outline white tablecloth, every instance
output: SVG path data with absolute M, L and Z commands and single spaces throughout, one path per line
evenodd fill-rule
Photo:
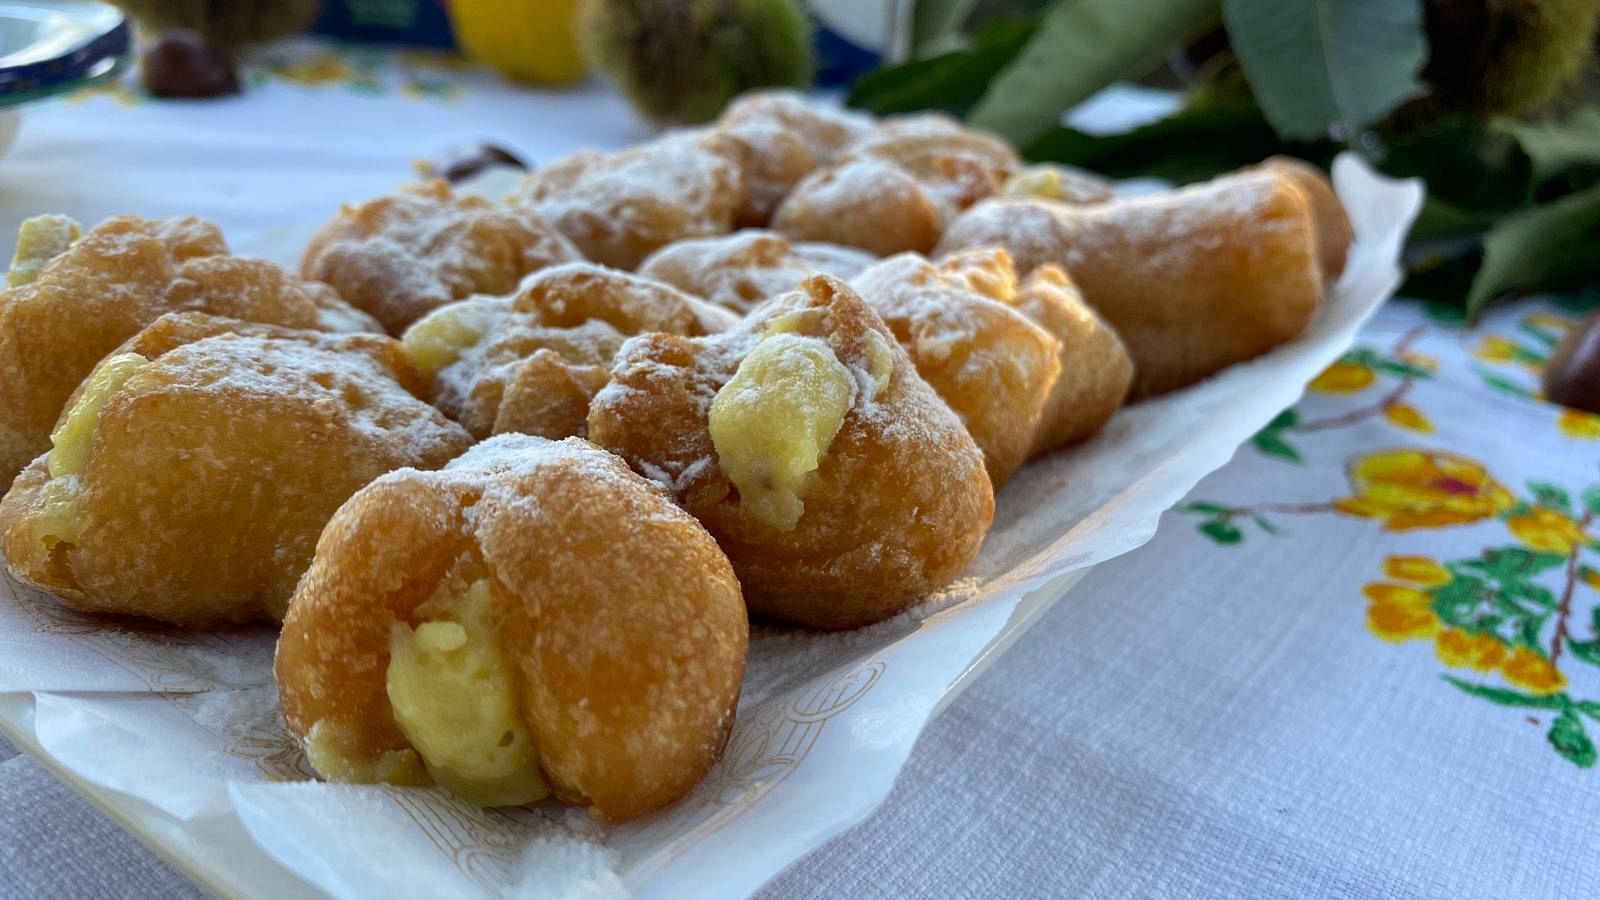
M 1393 304 L 1299 405 L 1200 486 L 1148 547 L 1094 571 L 929 729 L 882 810 L 773 881 L 763 896 L 1194 896 L 1515 897 L 1600 895 L 1600 806 L 1592 735 L 1600 733 L 1600 552 L 1595 549 L 1600 418 L 1565 414 L 1531 396 L 1548 345 L 1574 318 L 1571 304 L 1511 307 L 1471 332 L 1429 317 L 1415 304 Z M 205 215 L 241 242 L 274 226 L 323 220 L 340 201 L 380 194 L 411 173 L 411 163 L 463 138 L 491 136 L 540 161 L 581 145 L 618 146 L 645 134 L 617 100 L 598 88 L 534 95 L 425 59 L 330 55 L 313 50 L 266 61 L 246 97 L 212 103 L 158 103 L 118 89 L 29 108 L 18 143 L 0 163 L 0 234 L 35 212 L 64 212 L 90 222 L 114 213 Z M 0 743 L 0 897 L 188 897 L 201 893 L 33 763 Z

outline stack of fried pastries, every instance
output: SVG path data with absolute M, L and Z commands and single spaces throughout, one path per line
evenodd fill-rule
M 298 273 L 231 254 L 215 227 L 194 219 L 113 218 L 88 231 L 58 215 L 25 222 L 0 307 L 0 546 L 11 574 L 85 613 L 146 618 L 190 628 L 281 621 L 276 667 L 284 716 L 318 773 L 334 781 L 441 786 L 478 805 L 519 805 L 553 798 L 615 823 L 653 812 L 690 792 L 719 758 L 735 717 L 752 615 L 815 629 L 851 629 L 887 620 L 962 576 L 984 545 L 1000 488 L 1031 459 L 1092 440 L 1124 404 L 1178 390 L 1297 338 L 1342 270 L 1354 235 L 1335 194 L 1315 169 L 1282 159 L 1177 191 L 1123 199 L 1092 174 L 1023 162 L 1006 143 L 937 114 L 875 120 L 772 91 L 739 98 L 719 122 L 616 153 L 585 151 L 536 169 L 502 202 L 428 182 L 341 209 L 311 240 Z

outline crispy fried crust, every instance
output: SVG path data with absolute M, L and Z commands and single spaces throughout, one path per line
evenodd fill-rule
M 988 200 L 953 221 L 940 243 L 939 254 L 997 245 L 1009 251 L 1023 273 L 1049 263 L 1062 264 L 1089 303 L 1119 334 L 1135 361 L 1133 399 L 1165 393 L 1203 379 L 1229 365 L 1254 358 L 1299 335 L 1310 321 L 1324 288 L 1315 223 L 1303 191 L 1279 171 L 1268 169 L 1236 174 L 1174 192 L 1078 207 L 1044 200 Z
M 282 707 L 291 732 L 304 739 L 319 722 L 346 735 L 344 752 L 370 762 L 409 745 L 393 721 L 385 685 L 391 631 L 397 621 L 416 625 L 417 608 L 450 573 L 463 570 L 491 580 L 495 629 L 516 669 L 521 711 L 536 744 L 545 781 L 562 801 L 586 806 L 602 821 L 621 822 L 659 808 L 689 792 L 721 754 L 733 722 L 748 640 L 746 616 L 732 567 L 703 528 L 615 458 L 576 438 L 558 442 L 509 434 L 486 442 L 437 473 L 401 471 L 380 479 L 351 498 L 330 521 L 286 618 L 275 662 Z
M 394 335 L 437 306 L 475 294 L 499 295 L 512 293 L 523 276 L 549 266 L 583 259 L 577 248 L 532 209 L 513 208 L 476 196 L 454 194 L 446 182 L 435 180 L 360 204 L 347 205 L 311 239 L 302 261 L 301 276 L 330 284 L 349 302 L 373 315 Z
M 0 544 L 13 574 L 82 611 L 138 616 L 191 626 L 281 617 L 323 524 L 345 498 L 377 475 L 406 465 L 438 467 L 470 445 L 469 435 L 404 389 L 420 381 L 394 340 L 374 335 L 335 336 L 191 314 L 164 317 L 119 348 L 150 360 L 100 410 L 71 508 L 77 538 L 55 541 L 46 531 L 52 482 L 47 453 L 27 467 L 0 505 Z
M 216 227 L 195 218 L 151 220 L 127 216 L 110 219 L 88 232 L 45 266 L 34 282 L 0 294 L 0 490 L 30 461 L 49 448 L 49 433 L 68 396 L 106 354 L 164 313 L 191 310 L 301 328 L 338 332 L 379 331 L 377 323 L 343 302 L 326 286 L 299 281 L 269 262 L 226 257 L 227 247 Z
M 855 293 L 838 280 L 818 275 L 756 309 L 734 332 L 702 339 L 645 335 L 625 343 L 607 387 L 593 400 L 589 418 L 590 439 L 623 457 L 637 471 L 669 487 L 683 507 L 702 521 L 732 560 L 752 610 L 814 627 L 850 628 L 885 619 L 957 577 L 975 557 L 993 519 L 993 495 L 980 452 L 956 416 L 923 381 L 887 327 Z M 821 460 L 796 528 L 782 532 L 762 522 L 740 499 L 720 465 L 707 428 L 711 402 L 770 324 L 805 310 L 819 310 L 820 333 L 843 364 L 863 380 L 873 353 L 888 349 L 894 364 L 888 386 L 865 403 L 857 399 Z

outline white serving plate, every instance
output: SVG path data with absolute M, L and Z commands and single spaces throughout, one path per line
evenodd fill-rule
M 757 628 L 741 714 L 724 761 L 684 802 L 638 822 L 606 831 L 552 805 L 506 812 L 478 812 L 436 791 L 305 783 L 306 769 L 278 720 L 269 676 L 270 632 L 198 636 L 112 626 L 64 613 L 46 600 L 30 606 L 0 579 L 0 730 L 195 881 L 226 897 L 544 896 L 633 894 L 649 897 L 736 897 L 748 895 L 785 866 L 870 814 L 887 794 L 921 730 L 1095 565 L 1137 547 L 1152 536 L 1159 516 L 1300 394 L 1304 384 L 1349 348 L 1361 325 L 1398 284 L 1400 244 L 1421 201 L 1419 186 L 1385 181 L 1348 156 L 1335 166 L 1335 182 L 1358 230 L 1349 267 L 1301 339 L 1189 389 L 1126 409 L 1090 444 L 1028 465 L 1000 494 L 996 526 L 969 579 L 915 612 L 858 632 L 830 636 Z

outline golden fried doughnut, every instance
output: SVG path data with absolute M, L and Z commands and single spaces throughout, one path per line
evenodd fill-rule
M 879 257 L 907 251 L 928 252 L 938 240 L 945 216 L 937 200 L 913 174 L 889 161 L 872 158 L 860 158 L 816 170 L 800 181 L 773 214 L 772 227 L 795 241 L 825 242 L 859 248 Z
M 1009 144 L 997 137 L 968 127 L 943 113 L 921 113 L 884 119 L 870 132 L 846 148 L 843 160 L 871 158 L 892 162 L 917 177 L 941 206 L 948 217 L 980 200 L 994 195 L 1021 165 L 1020 158 Z
M 725 236 L 678 241 L 655 252 L 640 265 L 639 273 L 665 282 L 742 315 L 766 299 L 794 289 L 801 281 L 814 274 L 827 274 L 847 281 L 875 262 L 877 258 L 854 248 L 822 243 L 793 243 L 777 232 L 746 228 Z
M 837 279 L 815 276 L 757 308 L 732 331 L 702 339 L 656 334 L 634 337 L 623 346 L 609 383 L 590 404 L 589 437 L 665 488 L 715 536 L 733 563 L 751 610 L 826 629 L 848 628 L 883 620 L 958 576 L 974 558 L 993 519 L 993 495 L 981 454 L 959 419 L 921 378 L 887 327 L 853 291 Z
M 730 313 L 691 297 L 664 283 L 586 262 L 549 268 L 529 277 L 514 299 L 477 298 L 440 308 L 408 329 L 402 341 L 422 372 L 433 379 L 431 397 L 435 405 L 480 439 L 496 433 L 519 432 L 555 439 L 585 435 L 589 400 L 606 382 L 618 349 L 629 336 L 649 332 L 700 336 L 726 330 L 738 320 Z
M 1256 168 L 1273 169 L 1288 177 L 1305 196 L 1315 221 L 1319 258 L 1327 281 L 1336 281 L 1344 270 L 1349 249 L 1354 240 L 1353 226 L 1341 202 L 1328 181 L 1318 169 L 1300 160 L 1284 156 L 1273 156 Z
M 881 257 L 903 252 L 930 252 L 946 222 L 977 201 L 993 195 L 1020 163 L 1014 151 L 1000 139 L 969 129 L 943 114 L 921 114 L 885 120 L 845 149 L 837 164 L 811 172 L 794 187 L 772 216 L 773 228 L 797 240 L 820 241 L 861 248 Z
M 1056 265 L 1039 266 L 1023 280 L 1012 304 L 1058 339 L 1062 347 L 1060 374 L 1053 388 L 1030 455 L 1037 455 L 1081 442 L 1098 432 L 1126 401 L 1134 375 L 1134 363 L 1118 334 L 1087 304 L 1066 273 Z
M 454 194 L 447 182 L 436 180 L 406 187 L 389 196 L 345 207 L 311 239 L 302 261 L 301 276 L 331 284 L 347 301 L 377 317 L 394 335 L 432 309 L 473 294 L 499 295 L 513 292 L 522 277 L 543 267 L 583 259 L 575 246 L 531 209 L 509 207 L 478 196 Z
M 0 545 L 13 574 L 82 611 L 139 616 L 190 626 L 281 617 L 323 524 L 349 495 L 378 475 L 402 466 L 440 466 L 471 444 L 467 433 L 406 391 L 420 382 L 395 340 L 375 335 L 337 336 L 185 313 L 161 318 L 102 361 L 70 400 L 50 438 L 54 446 L 25 469 L 0 504 Z
M 380 331 L 379 323 L 341 301 L 328 286 L 295 279 L 270 262 L 230 257 L 219 230 L 196 218 L 149 220 L 126 216 L 110 219 L 76 239 L 76 225 L 63 217 L 43 217 L 23 223 L 12 269 L 17 286 L 0 295 L 0 492 L 30 460 L 50 447 L 49 434 L 69 395 L 107 353 L 165 312 L 192 310 L 295 327 L 337 332 Z
M 313 766 L 330 781 L 440 784 L 482 805 L 517 805 L 552 795 L 615 823 L 653 811 L 688 793 L 720 756 L 733 722 L 749 637 L 746 616 L 732 567 L 702 527 L 614 457 L 577 438 L 556 442 L 519 434 L 494 437 L 436 473 L 404 470 L 384 476 L 351 497 L 327 526 L 286 616 L 275 667 L 287 727 L 304 742 Z
M 1303 192 L 1283 173 L 1270 168 L 1227 176 L 1165 194 L 1126 198 L 1079 207 L 1047 200 L 987 200 L 953 221 L 939 244 L 939 254 L 995 245 L 1008 250 L 1023 273 L 1048 263 L 1062 264 L 1085 299 L 1121 337 L 1135 364 L 1133 399 L 1164 393 L 1194 383 L 1231 364 L 1252 359 L 1301 334 L 1317 307 L 1323 286 L 1315 224 Z
M 1029 455 L 1060 369 L 1061 343 L 1025 315 L 974 286 L 959 271 L 951 274 L 917 254 L 902 254 L 878 263 L 849 282 L 890 328 L 920 374 L 961 419 L 983 454 L 991 482 L 998 489 Z M 1015 276 L 1001 250 L 994 258 L 1005 266 L 993 276 L 1010 278 L 1008 296 L 1015 298 Z
M 819 166 L 831 163 L 846 145 L 866 135 L 873 121 L 864 115 L 814 102 L 797 90 L 766 90 L 747 93 L 734 100 L 722 115 L 715 130 L 741 146 L 746 197 L 736 220 L 740 226 L 759 227 L 767 225 L 776 206 L 801 178 Z
M 1072 167 L 1051 163 L 1041 163 L 1027 166 L 1016 171 L 1002 185 L 999 195 L 1010 198 L 1037 198 L 1076 204 L 1098 203 L 1113 199 L 1115 195 L 1110 181 L 1092 173 Z
M 509 198 L 512 205 L 533 209 L 574 242 L 587 258 L 601 264 L 631 270 L 653 251 L 675 240 L 730 232 L 744 199 L 741 149 L 725 137 L 705 131 L 675 132 L 646 144 L 613 154 L 585 151 L 563 158 L 527 175 Z

